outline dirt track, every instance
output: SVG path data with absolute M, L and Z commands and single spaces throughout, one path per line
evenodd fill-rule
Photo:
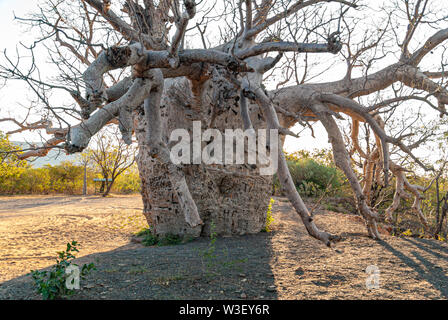
M 210 243 L 206 238 L 180 245 L 163 247 L 145 247 L 129 242 L 130 236 L 146 224 L 140 212 L 142 205 L 140 196 L 116 196 L 106 199 L 99 197 L 24 197 L 0 198 L 0 299 L 33 299 L 40 298 L 33 292 L 31 278 L 25 275 L 31 269 L 45 268 L 54 263 L 55 252 L 63 250 L 67 241 L 76 240 L 82 245 L 78 263 L 94 262 L 99 269 L 89 276 L 74 299 L 320 299 L 448 299 L 448 244 L 437 241 L 413 238 L 400 238 L 384 235 L 384 241 L 375 241 L 365 237 L 365 229 L 360 219 L 356 216 L 331 212 L 322 212 L 316 215 L 316 224 L 323 229 L 344 236 L 345 240 L 338 244 L 336 251 L 328 248 L 308 236 L 288 203 L 278 198 L 274 206 L 274 232 L 217 240 L 215 259 L 207 260 L 202 253 Z M 380 289 L 370 290 L 365 287 L 366 268 L 371 264 L 380 269 Z M 213 267 L 207 269 L 206 262 L 212 262 Z
M 141 213 L 142 207 L 141 196 L 115 196 L 111 198 L 104 198 L 100 196 L 85 197 L 47 196 L 25 196 L 23 197 L 0 197 L 0 281 L 8 280 L 27 273 L 31 269 L 39 269 L 53 264 L 56 256 L 55 252 L 64 250 L 66 243 L 76 239 L 82 246 L 81 251 L 82 255 L 109 251 L 129 243 L 129 234 L 147 226 L 146 221 Z

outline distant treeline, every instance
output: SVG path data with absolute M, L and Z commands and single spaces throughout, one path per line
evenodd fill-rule
M 83 190 L 84 172 L 84 167 L 70 162 L 63 162 L 58 165 L 47 165 L 41 168 L 33 168 L 28 165 L 18 166 L 13 169 L 10 167 L 7 175 L 0 175 L 0 194 L 6 195 L 23 194 L 50 194 L 54 193 L 73 194 L 82 194 Z M 134 165 L 118 177 L 113 186 L 112 192 L 125 194 L 136 193 L 140 192 L 140 180 L 137 169 Z M 102 178 L 99 174 L 90 168 L 87 168 L 87 190 L 89 194 L 95 193 L 95 185 L 94 178 Z M 98 191 L 101 183 L 96 181 Z
M 20 147 L 9 141 L 9 137 L 0 131 L 0 194 L 5 195 L 28 194 L 51 194 L 55 193 L 72 194 L 83 194 L 84 170 L 84 166 L 75 163 L 71 161 L 66 161 L 56 165 L 46 165 L 40 168 L 33 168 L 30 163 L 24 160 L 20 160 L 18 156 L 21 152 Z M 121 174 L 115 180 L 111 191 L 117 193 L 136 193 L 140 191 L 140 180 L 136 164 L 134 164 Z M 87 191 L 89 195 L 95 192 L 95 185 L 94 178 L 103 178 L 99 172 L 103 172 L 90 160 L 91 166 L 87 166 Z M 99 191 L 101 182 L 96 182 L 97 191 Z

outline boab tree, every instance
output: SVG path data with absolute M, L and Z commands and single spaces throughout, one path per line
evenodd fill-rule
M 273 177 L 260 174 L 262 164 L 177 164 L 171 161 L 170 152 L 175 143 L 169 139 L 174 129 L 185 129 L 194 135 L 194 123 L 223 132 L 227 129 L 247 129 L 249 140 L 260 127 L 279 131 L 279 141 L 256 138 L 278 161 L 278 177 L 290 201 L 310 235 L 330 246 L 340 238 L 318 228 L 293 183 L 282 151 L 274 152 L 275 141 L 282 145 L 286 135 L 295 135 L 288 129 L 297 124 L 308 126 L 313 120 L 322 123 L 332 146 L 335 164 L 345 173 L 352 188 L 359 214 L 364 218 L 368 233 L 373 238 L 379 238 L 377 226 L 380 216 L 369 206 L 373 183 L 388 185 L 392 175 L 396 177 L 396 196 L 387 216 L 394 211 L 406 188 L 415 195 L 415 210 L 420 216 L 421 187 L 412 185 L 407 181 L 404 168 L 392 160 L 390 147 L 426 170 L 430 169 L 411 152 L 432 135 L 424 133 L 416 137 L 409 146 L 410 134 L 392 135 L 387 125 L 391 112 L 411 101 L 422 101 L 442 116 L 446 114 L 447 92 L 444 86 L 444 43 L 448 36 L 446 11 L 440 1 L 389 1 L 370 9 L 361 1 L 335 0 L 245 0 L 223 1 L 134 0 L 118 1 L 80 0 L 69 3 L 48 1 L 35 14 L 18 20 L 40 31 L 42 35 L 29 49 L 32 57 L 30 68 L 25 71 L 19 62 L 6 55 L 1 74 L 6 79 L 23 79 L 32 88 L 46 113 L 42 120 L 30 124 L 16 121 L 21 130 L 44 128 L 54 135 L 43 148 L 22 153 L 23 158 L 44 155 L 51 147 L 62 147 L 69 153 L 82 151 L 101 128 L 110 123 L 117 123 L 124 141 L 130 144 L 134 133 L 139 147 L 138 164 L 140 173 L 145 216 L 157 234 L 171 233 L 196 236 L 209 233 L 211 220 L 216 224 L 218 234 L 239 234 L 259 232 L 263 226 Z M 59 71 L 58 82 L 40 79 L 33 53 L 37 45 L 44 45 Z M 50 89 L 67 91 L 76 103 L 70 107 L 52 104 L 46 93 Z M 352 120 L 351 151 L 347 150 L 339 119 L 345 116 Z M 373 132 L 374 146 L 365 148 L 359 141 L 359 123 L 365 123 L 366 133 Z M 361 158 L 363 168 L 362 183 L 353 168 L 350 158 L 355 153 Z M 424 58 L 435 50 L 438 60 L 428 64 L 435 69 L 427 71 L 421 68 Z M 346 61 L 345 71 L 328 65 L 342 58 Z M 315 82 L 311 80 L 323 75 L 335 81 Z M 202 147 L 213 143 L 216 135 L 202 140 Z M 248 146 L 244 151 L 250 155 L 253 150 Z

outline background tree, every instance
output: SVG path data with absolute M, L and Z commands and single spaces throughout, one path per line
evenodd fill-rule
M 0 131 L 0 192 L 5 193 L 10 193 L 10 191 L 13 187 L 12 181 L 18 178 L 26 167 L 28 166 L 25 160 L 19 160 L 20 152 L 20 148 L 16 146 L 9 141 L 9 137 Z
M 105 179 L 104 186 L 100 192 L 102 193 L 103 197 L 107 196 L 110 192 L 117 178 L 135 163 L 135 147 L 127 145 L 121 140 L 116 139 L 118 132 L 112 128 L 108 128 L 105 128 L 94 137 L 93 142 L 93 146 L 86 150 L 86 156 L 101 173 L 103 179 Z

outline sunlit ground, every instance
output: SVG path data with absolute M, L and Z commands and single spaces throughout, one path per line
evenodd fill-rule
M 223 298 L 238 299 L 244 297 L 254 299 L 448 299 L 448 245 L 439 241 L 414 238 L 398 238 L 383 234 L 384 241 L 378 242 L 368 238 L 362 220 L 354 215 L 331 212 L 322 212 L 316 215 L 316 222 L 319 227 L 333 233 L 343 235 L 346 239 L 337 245 L 336 250 L 328 248 L 306 234 L 303 226 L 287 201 L 277 197 L 273 207 L 273 233 L 254 236 L 218 239 L 217 245 L 227 248 L 226 255 L 233 260 L 245 261 L 223 270 L 224 274 L 212 280 L 200 274 L 197 248 L 206 246 L 208 239 L 179 246 L 144 248 L 139 244 L 130 244 L 131 235 L 147 225 L 141 212 L 142 206 L 140 195 L 103 198 L 98 196 L 84 197 L 52 196 L 0 197 L 0 291 L 5 290 L 7 297 L 14 298 L 21 291 L 19 298 L 33 297 L 31 287 L 24 287 L 17 279 L 31 270 L 47 267 L 55 262 L 55 252 L 64 250 L 67 242 L 75 240 L 81 244 L 79 256 L 98 257 L 97 270 L 88 281 L 88 288 L 78 294 L 78 298 L 98 299 L 169 298 Z M 380 270 L 379 289 L 369 290 L 366 286 L 367 266 L 375 266 Z M 110 252 L 119 247 L 121 253 Z

